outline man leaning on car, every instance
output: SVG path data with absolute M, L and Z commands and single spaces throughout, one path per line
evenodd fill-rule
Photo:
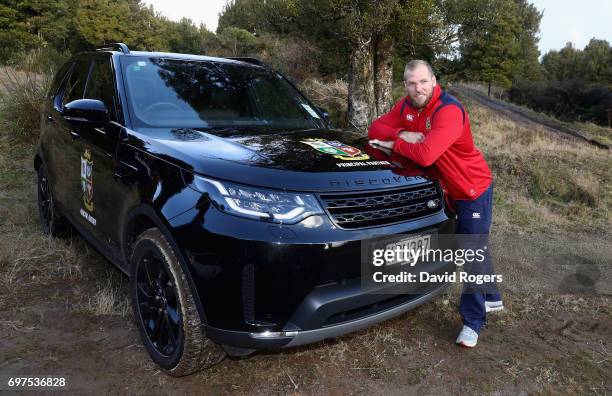
M 372 122 L 368 133 L 369 139 L 381 141 L 380 144 L 424 167 L 434 166 L 440 175 L 440 182 L 457 216 L 456 234 L 474 234 L 486 237 L 489 233 L 492 217 L 493 178 L 485 159 L 473 142 L 468 114 L 457 99 L 441 90 L 429 62 L 421 60 L 412 60 L 405 66 L 404 81 L 407 96 L 396 103 L 390 111 Z M 501 310 L 503 306 L 499 292 L 494 284 L 489 284 L 484 288 L 475 284 L 465 283 L 461 297 L 460 312 L 464 325 L 456 341 L 460 345 L 473 348 L 477 343 L 479 333 L 486 320 L 486 312 Z M 486 260 L 470 271 L 481 274 L 492 274 L 493 269 L 489 254 L 485 254 Z

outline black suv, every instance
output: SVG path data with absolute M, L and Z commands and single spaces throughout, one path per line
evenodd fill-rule
M 445 285 L 414 284 L 409 292 L 395 293 L 362 289 L 360 277 L 363 246 L 381 237 L 395 235 L 401 240 L 425 233 L 453 233 L 454 223 L 446 211 L 440 183 L 407 160 L 371 147 L 362 133 L 333 129 L 325 112 L 311 103 L 286 78 L 253 58 L 231 59 L 190 55 L 130 51 L 123 43 L 76 55 L 57 72 L 42 114 L 40 140 L 34 162 L 37 173 L 40 217 L 44 233 L 60 236 L 73 227 L 103 255 L 129 276 L 135 321 L 151 358 L 170 375 L 184 375 L 219 361 L 226 354 L 241 356 L 263 349 L 291 347 L 333 337 L 391 318 L 428 300 L 444 289 Z M 450 268 L 437 267 L 430 270 L 440 272 Z

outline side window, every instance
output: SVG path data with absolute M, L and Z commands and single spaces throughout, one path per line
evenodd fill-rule
M 80 61 L 77 62 L 69 76 L 65 81 L 64 86 L 61 104 L 62 104 L 62 108 L 68 103 L 74 100 L 81 99 L 83 98 L 84 89 L 89 69 L 89 61 Z
M 64 80 L 71 67 L 74 64 L 71 62 L 66 62 L 57 72 L 49 89 L 48 97 L 53 98 L 58 95 L 59 89 L 60 89 L 60 85 Z
M 57 74 L 53 83 L 49 91 L 50 97 L 52 101 L 53 106 L 56 111 L 61 112 L 63 107 L 62 102 L 62 93 L 65 86 L 66 82 L 74 67 L 74 62 L 67 62 Z
M 112 119 L 116 121 L 115 112 L 115 86 L 110 58 L 105 57 L 103 58 L 96 58 L 94 61 L 93 68 L 87 83 L 84 98 L 91 99 L 96 99 L 102 101 L 106 106 Z

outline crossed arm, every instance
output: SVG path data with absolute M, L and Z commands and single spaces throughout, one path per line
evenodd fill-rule
M 410 159 L 421 166 L 430 166 L 458 139 L 463 130 L 463 116 L 461 110 L 456 106 L 447 106 L 439 111 L 431 128 L 426 137 L 421 133 L 405 131 L 402 126 L 399 107 L 395 106 L 391 111 L 373 122 L 368 133 L 370 139 L 377 140 L 386 147 Z
M 422 142 L 425 138 L 423 133 L 418 132 L 414 132 L 402 130 L 398 134 L 397 139 L 401 139 L 409 143 L 418 143 Z M 396 140 L 382 140 L 374 139 L 369 141 L 372 144 L 389 149 L 393 149 Z

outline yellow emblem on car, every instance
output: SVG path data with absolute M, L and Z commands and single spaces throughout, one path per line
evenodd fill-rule
M 81 179 L 82 197 L 84 205 L 87 210 L 91 212 L 94 210 L 93 199 L 93 165 L 92 156 L 90 150 L 86 149 L 84 153 L 81 157 Z

